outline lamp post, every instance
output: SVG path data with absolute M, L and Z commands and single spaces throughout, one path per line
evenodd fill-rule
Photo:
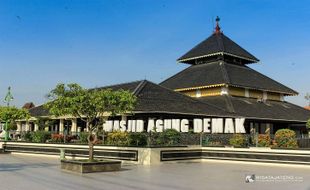
M 11 93 L 11 87 L 8 87 L 8 91 L 5 97 L 4 101 L 6 102 L 8 108 L 10 106 L 10 102 L 14 99 Z M 8 128 L 8 124 L 9 122 L 7 118 L 5 126 L 5 141 L 8 141 L 9 137 Z

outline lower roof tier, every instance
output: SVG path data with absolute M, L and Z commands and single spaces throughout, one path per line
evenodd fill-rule
M 198 115 L 222 117 L 229 117 L 233 115 L 221 109 L 207 103 L 204 103 L 198 100 L 166 88 L 146 80 L 141 80 L 143 81 L 138 81 L 103 87 L 98 89 L 127 90 L 134 94 L 137 98 L 137 102 L 135 107 L 132 113 L 166 113 L 173 114 L 194 115 Z M 49 111 L 45 109 L 43 105 L 35 107 L 29 110 L 32 117 L 49 116 Z
M 310 111 L 303 108 L 287 102 L 272 101 L 258 102 L 257 99 L 248 98 L 234 97 L 228 95 L 193 98 L 182 94 L 145 80 L 139 81 L 104 87 L 102 89 L 108 88 L 114 90 L 119 90 L 121 89 L 131 91 L 137 98 L 137 104 L 133 112 L 134 113 L 142 113 L 174 114 L 179 114 L 191 116 L 238 117 L 244 117 L 248 119 L 271 120 L 275 120 L 295 122 L 306 122 L 310 117 Z M 49 112 L 42 105 L 30 109 L 30 114 L 34 117 L 49 116 Z
M 198 99 L 206 103 L 215 105 L 220 108 L 228 112 L 244 117 L 248 119 L 259 120 L 267 120 L 274 121 L 276 120 L 281 121 L 302 122 L 306 122 L 310 117 L 310 111 L 305 109 L 301 107 L 288 102 L 275 101 L 269 100 L 263 101 L 259 101 L 254 98 L 236 97 L 228 95 L 224 95 L 220 96 L 216 96 L 202 97 Z

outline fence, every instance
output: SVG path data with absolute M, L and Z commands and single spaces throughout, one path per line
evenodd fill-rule
M 103 133 L 99 134 L 99 139 L 98 144 L 106 145 L 129 146 L 139 146 L 141 147 L 146 146 L 150 147 L 159 146 L 187 146 L 191 145 L 204 146 L 210 146 L 219 147 L 236 145 L 232 144 L 231 139 L 237 135 L 233 134 L 218 134 L 196 133 L 173 133 L 169 134 L 163 133 L 148 133 L 126 133 L 126 135 L 119 134 L 109 137 L 109 133 Z M 65 144 L 87 144 L 87 133 L 83 132 L 72 133 L 70 132 L 65 133 L 65 135 L 56 135 L 55 136 L 56 132 L 46 132 L 47 136 L 39 140 L 41 142 L 45 142 Z M 241 134 L 243 143 L 239 146 L 246 147 L 269 146 L 274 139 L 274 135 L 264 135 L 268 137 L 266 141 L 270 141 L 266 145 L 262 144 L 257 134 L 256 135 L 246 134 Z M 18 134 L 12 135 L 13 140 L 33 142 L 31 136 L 35 132 L 22 132 Z M 299 148 L 310 148 L 310 138 L 296 138 Z

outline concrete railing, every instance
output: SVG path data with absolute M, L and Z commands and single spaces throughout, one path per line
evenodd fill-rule
M 227 160 L 261 162 L 279 163 L 302 164 L 310 164 L 310 150 L 287 150 L 281 149 L 259 148 L 236 148 L 214 147 L 202 147 L 198 146 L 186 147 L 163 147 L 153 148 L 127 147 L 105 146 L 99 145 L 95 147 L 95 157 L 101 159 L 107 159 L 120 160 L 137 164 L 150 165 L 158 164 L 169 161 L 190 160 L 199 160 L 208 159 Z M 6 142 L 0 142 L 6 152 L 25 154 L 38 154 L 60 156 L 61 150 L 65 150 L 66 157 L 81 158 L 86 158 L 88 155 L 88 145 L 49 144 L 43 143 Z

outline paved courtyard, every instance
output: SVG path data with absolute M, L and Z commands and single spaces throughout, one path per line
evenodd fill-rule
M 161 189 L 174 190 L 205 189 L 218 189 L 222 190 L 229 189 L 279 189 L 283 190 L 288 189 L 310 189 L 310 167 L 296 166 L 263 165 L 226 162 L 218 162 L 214 161 L 198 162 L 167 163 L 159 166 L 151 166 L 123 165 L 124 170 L 117 172 L 86 174 L 82 175 L 64 172 L 59 169 L 59 161 L 55 158 L 35 156 L 13 155 L 7 154 L 0 154 L 0 189 L 13 190 L 65 190 L 69 189 L 80 190 L 101 190 L 105 189 L 110 190 L 157 190 Z M 256 181 L 252 183 L 245 183 L 245 178 L 246 174 L 256 174 Z

